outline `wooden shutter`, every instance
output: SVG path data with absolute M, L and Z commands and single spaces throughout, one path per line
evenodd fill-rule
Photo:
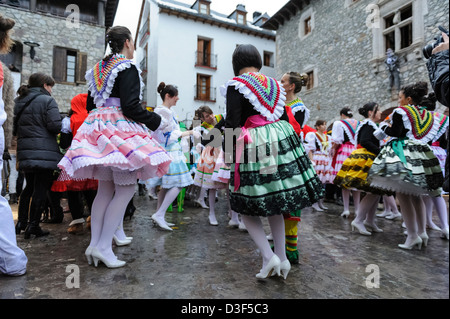
M 66 80 L 67 58 L 67 53 L 66 49 L 61 48 L 57 47 L 54 47 L 53 56 L 53 77 L 56 82 L 65 82 Z
M 85 76 L 87 69 L 87 53 L 78 52 L 77 55 L 76 75 L 76 83 L 79 84 L 85 84 L 86 82 Z

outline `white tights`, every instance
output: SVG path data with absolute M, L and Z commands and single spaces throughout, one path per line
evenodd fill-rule
M 366 223 L 370 225 L 374 225 L 375 221 L 375 216 L 379 201 L 381 196 L 368 193 L 367 193 L 361 201 L 355 220 L 356 223 L 361 224 L 363 224 L 365 220 L 367 222 Z
M 402 214 L 407 230 L 408 236 L 405 244 L 409 245 L 411 243 L 421 234 L 423 234 L 426 230 L 426 225 L 425 206 L 420 196 L 406 195 L 407 194 L 397 193 L 397 197 L 399 200 L 400 205 Z
M 383 200 L 385 208 L 385 211 L 389 211 L 395 214 L 399 213 L 396 202 L 394 196 L 383 196 Z
M 173 202 L 177 197 L 181 190 L 181 188 L 175 187 L 168 189 L 161 188 L 160 192 L 158 194 L 158 199 L 157 210 L 155 214 L 158 219 L 164 219 L 165 215 L 166 212 L 168 208 Z
M 444 229 L 449 228 L 448 219 L 447 213 L 448 215 L 447 207 L 445 199 L 441 196 L 438 197 L 424 196 L 423 195 L 422 199 L 424 202 L 426 209 L 427 224 L 432 227 L 434 224 L 432 220 L 433 207 L 433 205 L 438 215 L 439 219 L 441 223 L 441 228 Z
M 343 188 L 342 189 L 342 198 L 344 207 L 344 211 L 349 211 L 350 196 L 350 192 L 352 192 L 355 211 L 356 215 L 359 210 L 360 196 L 360 191 L 351 191 L 347 189 Z
M 285 261 L 287 259 L 286 255 L 285 240 L 285 227 L 283 215 L 277 215 L 268 217 L 268 221 L 272 232 L 274 245 L 274 250 L 273 252 L 265 233 L 262 222 L 260 217 L 242 215 L 242 219 L 249 234 L 262 254 L 263 262 L 263 269 L 275 253 L 279 258 L 281 262 Z
M 112 249 L 112 242 L 113 236 L 123 219 L 127 205 L 133 196 L 135 191 L 135 185 L 117 185 L 112 181 L 99 181 L 97 194 L 93 203 L 91 211 L 91 241 L 89 246 L 93 248 L 97 248 L 103 255 L 107 259 L 112 260 L 116 259 Z

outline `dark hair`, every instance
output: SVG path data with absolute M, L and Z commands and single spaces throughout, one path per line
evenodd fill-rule
M 4 18 L 0 13 L 0 54 L 5 54 L 9 52 L 14 42 L 10 37 L 9 35 L 9 31 L 13 28 L 15 24 L 15 20 L 8 18 Z
M 417 82 L 417 83 L 403 87 L 401 90 L 406 98 L 410 96 L 412 100 L 415 105 L 421 105 L 422 101 L 423 98 L 427 95 L 428 91 L 428 84 L 425 82 Z
M 434 92 L 430 92 L 427 96 L 423 98 L 421 104 L 419 105 L 425 108 L 429 111 L 435 111 L 436 107 L 437 98 L 435 93 Z
M 162 100 L 164 101 L 165 99 L 166 94 L 169 94 L 170 97 L 173 97 L 178 95 L 178 90 L 175 86 L 171 85 L 167 85 L 163 82 L 161 82 L 158 87 L 157 90 L 157 91 L 160 95 Z
M 306 74 L 301 74 L 297 72 L 288 72 L 287 74 L 289 77 L 289 83 L 295 85 L 295 88 L 294 93 L 298 93 L 301 92 L 303 86 L 306 86 L 308 82 L 308 75 Z
M 129 29 L 125 27 L 121 26 L 114 26 L 109 29 L 106 34 L 106 40 L 107 44 L 109 44 L 111 50 L 111 54 L 105 57 L 104 60 L 105 61 L 109 60 L 114 54 L 118 54 L 119 53 L 123 50 L 126 40 L 130 40 L 132 39 L 132 35 Z
M 256 67 L 259 71 L 262 67 L 262 61 L 261 56 L 257 48 L 249 44 L 239 45 L 235 50 L 233 54 L 232 59 L 233 68 L 235 76 L 238 76 L 241 69 L 248 67 Z
M 379 107 L 377 103 L 375 102 L 370 102 L 366 104 L 363 107 L 358 110 L 361 115 L 366 118 L 370 117 L 369 116 L 369 111 L 376 111 Z
M 201 106 L 197 111 L 201 119 L 202 117 L 203 119 L 203 113 L 206 112 L 208 114 L 213 114 L 213 112 L 210 107 L 205 105 L 206 106 Z
M 317 128 L 317 127 L 327 123 L 325 120 L 317 120 L 315 124 L 315 128 Z
M 43 73 L 35 73 L 30 76 L 28 81 L 28 85 L 22 85 L 18 90 L 19 97 L 22 98 L 28 95 L 29 91 L 29 89 L 35 87 L 39 87 L 43 88 L 45 84 L 52 87 L 55 85 L 55 80 L 50 76 Z
M 353 117 L 353 113 L 351 109 L 347 107 L 346 107 L 342 109 L 341 108 L 340 115 L 344 115 L 350 118 L 351 118 Z

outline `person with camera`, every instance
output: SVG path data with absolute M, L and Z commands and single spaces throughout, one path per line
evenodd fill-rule
M 428 70 L 431 84 L 438 100 L 441 103 L 447 107 L 449 107 L 448 101 L 449 91 L 449 33 L 441 27 L 438 28 L 442 31 L 442 36 L 434 43 L 426 46 L 423 51 L 425 57 L 429 59 L 427 63 Z M 445 170 L 445 177 L 443 187 L 444 192 L 449 192 L 449 170 Z M 450 148 L 450 143 L 447 144 L 447 155 Z M 448 168 L 449 162 L 447 157 L 445 166 Z M 447 136 L 449 134 L 447 130 Z

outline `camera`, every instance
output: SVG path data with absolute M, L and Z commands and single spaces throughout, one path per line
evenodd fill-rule
M 423 54 L 426 59 L 428 59 L 431 57 L 432 53 L 432 52 L 439 44 L 444 42 L 442 35 L 438 36 L 440 37 L 435 38 L 436 42 L 426 45 L 423 49 Z M 449 35 L 449 32 L 441 26 L 439 26 L 439 30 Z

